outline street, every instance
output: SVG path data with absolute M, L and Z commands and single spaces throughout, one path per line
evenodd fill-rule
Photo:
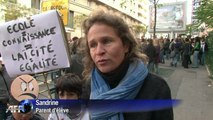
M 160 64 L 160 75 L 164 77 L 168 83 L 171 89 L 173 99 L 178 99 L 182 101 L 178 106 L 174 107 L 174 120 L 212 120 L 213 116 L 213 88 L 212 83 L 208 76 L 208 72 L 205 66 L 199 66 L 199 68 L 194 68 L 184 69 L 179 63 L 176 68 L 174 67 L 170 67 L 169 65 L 169 61 L 167 61 L 166 64 Z

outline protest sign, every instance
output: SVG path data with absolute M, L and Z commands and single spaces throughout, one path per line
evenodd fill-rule
M 5 23 L 0 25 L 0 51 L 2 55 L 3 60 L 7 70 L 10 77 L 15 77 L 22 74 L 31 74 L 43 72 L 55 69 L 61 68 L 65 68 L 70 66 L 69 60 L 69 56 L 67 47 L 67 43 L 63 24 L 62 23 L 57 11 L 55 9 L 44 13 L 32 16 L 28 20 L 27 18 L 19 19 Z

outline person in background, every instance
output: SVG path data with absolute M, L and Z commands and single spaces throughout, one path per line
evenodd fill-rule
M 191 49 L 191 43 L 190 43 L 188 38 L 185 38 L 185 42 L 183 46 L 183 59 L 182 64 L 184 68 L 189 68 L 188 65 L 190 62 L 190 55 L 192 50 Z
M 149 59 L 147 67 L 149 71 L 150 72 L 154 73 L 154 66 L 156 58 L 157 52 L 154 45 L 153 44 L 153 40 L 152 39 L 148 39 L 148 44 L 145 50 L 145 54 L 147 55 Z
M 165 55 L 164 44 L 164 38 L 162 37 L 157 41 L 159 41 L 160 51 L 159 58 L 160 56 L 160 61 L 159 62 L 163 64 L 165 64 L 165 60 L 164 55 Z
M 195 42 L 194 38 L 189 38 L 189 40 L 191 44 L 191 51 L 192 49 L 190 56 L 190 63 L 188 64 L 192 64 L 193 56 L 194 52 L 194 48 Z
M 142 37 L 141 41 L 141 45 L 140 43 L 141 47 L 140 48 L 142 53 L 145 54 L 145 51 L 147 47 L 147 40 L 146 39 Z
M 75 36 L 76 37 L 73 37 L 71 41 L 72 41 L 70 44 L 70 53 L 72 54 L 76 54 L 78 41 L 79 38 Z
M 201 40 L 201 44 L 200 55 L 201 53 L 200 59 L 200 63 L 201 65 L 205 65 L 205 58 L 206 54 L 208 51 L 208 45 L 206 41 L 205 42 L 205 38 L 202 38 Z
M 84 38 L 79 38 L 77 42 L 76 43 L 76 52 L 75 54 L 71 54 L 70 65 L 70 67 L 65 69 L 65 73 L 74 73 L 78 75 L 82 80 L 83 78 L 82 74 L 83 70 L 83 65 L 82 60 L 84 56 L 84 52 L 85 42 Z
M 5 112 L 7 108 L 7 104 L 9 100 L 10 96 L 9 95 L 10 88 L 10 84 L 12 80 L 9 76 L 5 67 L 1 54 L 0 55 L 0 86 L 1 84 L 0 91 L 0 118 L 1 120 L 6 119 L 6 117 L 10 114 L 8 113 L 9 114 L 5 113 Z
M 193 56 L 193 63 L 192 68 L 198 68 L 198 57 L 201 46 L 200 43 L 200 37 L 195 37 L 194 49 L 193 47 L 194 51 Z
M 170 43 L 170 39 L 169 38 L 165 38 L 167 39 L 164 39 L 164 46 L 163 44 L 164 54 L 166 59 L 169 60 L 170 56 L 169 58 L 170 51 L 169 47 Z
M 82 91 L 83 80 L 81 80 L 79 76 L 75 74 L 71 73 L 68 73 L 58 78 L 56 85 L 56 91 L 59 97 L 59 99 L 65 99 L 74 100 L 81 99 Z M 51 113 L 48 118 L 48 120 L 82 120 L 89 120 L 89 114 L 87 110 L 83 108 L 79 108 L 79 110 L 70 110 L 70 112 L 68 113 Z
M 159 69 L 158 65 L 161 61 L 160 57 L 161 49 L 159 41 L 160 43 L 160 39 L 154 39 L 153 44 L 153 45 L 155 48 L 156 52 L 154 64 L 154 73 L 159 74 Z
M 83 22 L 83 27 L 85 35 L 86 41 L 86 54 L 84 60 L 85 65 L 83 74 L 85 78 L 88 82 L 91 90 L 87 92 L 91 93 L 90 94 L 89 99 L 94 100 L 113 100 L 117 99 L 122 100 L 156 100 L 171 99 L 171 94 L 170 89 L 168 85 L 164 79 L 156 75 L 149 73 L 146 66 L 147 62 L 147 56 L 141 53 L 135 39 L 129 30 L 129 26 L 125 23 L 123 19 L 115 15 L 101 11 L 94 14 L 88 18 Z M 173 111 L 172 106 L 167 108 L 159 110 L 155 110 L 146 112 L 141 111 L 135 112 L 113 112 L 108 109 L 101 111 L 91 112 L 90 115 L 92 120 L 97 120 L 101 119 L 108 120 L 173 120 Z
M 181 42 L 180 41 L 177 37 L 171 44 L 170 42 L 171 46 L 170 45 L 171 52 L 171 56 L 170 56 L 172 59 L 172 63 L 171 61 L 170 65 L 173 66 L 177 67 L 177 64 L 180 59 Z

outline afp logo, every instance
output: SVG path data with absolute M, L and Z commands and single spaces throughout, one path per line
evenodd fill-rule
M 33 110 L 33 105 L 31 101 L 27 100 L 22 100 L 21 103 L 20 101 L 18 105 L 10 105 L 7 110 L 6 113 L 10 111 L 12 112 L 10 113 L 27 113 Z

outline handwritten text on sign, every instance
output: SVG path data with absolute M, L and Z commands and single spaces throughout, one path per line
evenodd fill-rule
M 31 17 L 31 19 L 22 19 L 14 21 L 9 22 L 2 25 L 0 25 L 0 36 L 3 36 L 0 40 L 0 51 L 2 54 L 4 63 L 5 63 L 8 72 L 11 77 L 21 74 L 28 73 L 36 73 L 50 70 L 60 68 L 69 67 L 69 62 L 65 41 L 64 34 L 61 26 L 59 20 L 57 12 L 54 10 L 47 12 L 37 15 Z

